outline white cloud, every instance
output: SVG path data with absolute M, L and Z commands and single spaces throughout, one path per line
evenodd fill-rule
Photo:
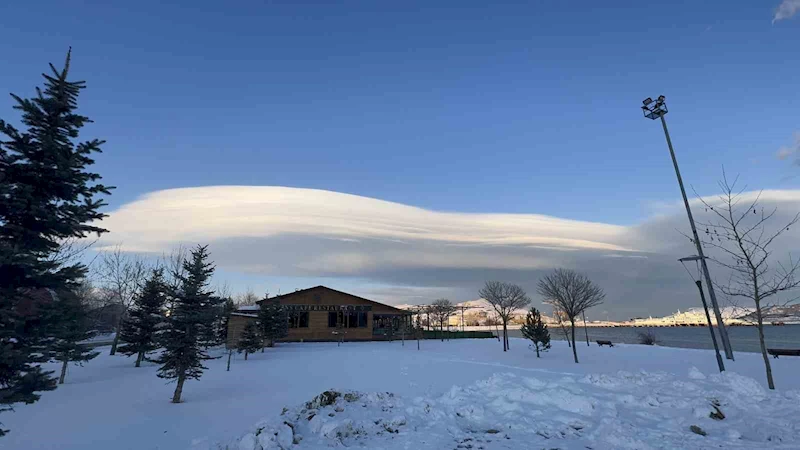
M 787 146 L 781 147 L 778 151 L 776 155 L 779 160 L 784 160 L 800 152 L 800 132 L 796 132 L 794 138 L 794 142 L 791 146 Z
M 787 147 L 781 147 L 778 151 L 776 155 L 778 159 L 783 160 L 784 160 L 793 155 L 796 151 L 796 149 L 791 149 Z
M 113 232 L 109 237 L 134 251 L 164 251 L 179 241 L 197 241 L 204 242 L 229 238 L 266 237 L 281 235 L 310 235 L 349 242 L 362 239 L 376 239 L 400 242 L 425 241 L 454 244 L 491 245 L 526 245 L 562 249 L 601 249 L 611 251 L 630 250 L 614 243 L 625 228 L 613 225 L 568 220 L 539 215 L 479 214 L 438 212 L 370 198 L 321 190 L 279 187 L 218 186 L 166 190 L 149 194 L 116 210 L 103 224 Z
M 787 19 L 791 18 L 795 15 L 800 11 L 800 0 L 783 0 L 777 8 L 776 8 L 773 19 L 773 23 L 778 21 Z
M 279 187 L 224 186 L 167 190 L 151 193 L 112 212 L 102 224 L 112 231 L 103 237 L 100 246 L 121 243 L 126 250 L 163 253 L 180 243 L 209 243 L 214 262 L 224 271 L 256 274 L 266 279 L 277 276 L 315 278 L 336 277 L 352 285 L 392 287 L 378 293 L 367 290 L 356 294 L 373 295 L 389 303 L 418 303 L 424 296 L 448 297 L 455 301 L 474 299 L 484 280 L 497 279 L 518 283 L 532 294 L 539 276 L 555 267 L 571 267 L 585 272 L 602 285 L 608 294 L 608 309 L 620 317 L 671 312 L 678 308 L 696 305 L 696 291 L 676 259 L 695 253 L 694 247 L 680 232 L 689 232 L 682 204 L 678 202 L 662 205 L 657 215 L 630 226 L 571 220 L 533 214 L 490 214 L 439 212 L 365 197 L 320 190 Z M 761 200 L 766 209 L 777 206 L 784 215 L 800 210 L 800 191 L 764 191 Z M 800 226 L 775 248 L 792 249 L 800 239 Z M 691 202 L 699 222 L 709 216 L 697 199 Z M 756 193 L 746 193 L 744 202 Z

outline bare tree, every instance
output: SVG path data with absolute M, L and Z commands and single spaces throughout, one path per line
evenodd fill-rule
M 563 334 L 565 339 L 568 343 L 568 347 L 573 347 L 569 338 L 569 329 L 566 324 L 567 319 L 565 314 L 559 310 L 555 305 L 550 305 L 553 306 L 553 317 L 556 321 Z
M 84 263 L 88 268 L 92 264 L 94 258 L 88 262 L 82 261 L 85 252 L 97 242 L 97 238 L 93 239 L 87 238 L 70 237 L 60 241 L 58 249 L 54 252 L 47 255 L 48 261 L 56 264 L 56 269 L 79 262 Z
M 505 352 L 509 349 L 508 331 L 507 324 L 516 310 L 523 308 L 530 303 L 530 299 L 522 288 L 518 285 L 496 281 L 488 281 L 483 288 L 479 291 L 479 295 L 489 303 L 500 318 L 503 325 L 503 348 Z
M 248 288 L 246 292 L 237 294 L 233 297 L 234 303 L 238 306 L 251 306 L 256 305 L 258 301 L 262 299 L 256 295 L 252 289 Z
M 449 322 L 449 318 L 455 313 L 457 308 L 453 305 L 451 301 L 447 299 L 437 299 L 429 306 L 430 310 L 430 315 L 433 316 L 433 320 L 439 324 L 440 334 L 441 339 L 444 340 L 444 325 Z
M 107 305 L 106 299 L 102 290 L 96 288 L 90 279 L 84 277 L 81 282 L 72 289 L 72 292 L 85 308 L 90 311 Z
M 569 269 L 556 269 L 553 273 L 545 276 L 539 281 L 537 291 L 544 298 L 545 302 L 552 305 L 559 311 L 565 314 L 570 323 L 571 331 L 571 344 L 575 363 L 579 363 L 575 341 L 575 320 L 589 308 L 601 304 L 605 296 L 603 290 L 584 275 Z
M 217 284 L 215 291 L 218 297 L 225 299 L 232 299 L 232 289 L 227 281 Z
M 181 285 L 181 280 L 186 276 L 186 271 L 184 267 L 184 263 L 187 259 L 188 254 L 188 250 L 184 245 L 179 245 L 168 254 L 162 255 L 161 261 L 157 264 L 164 269 L 164 280 L 167 288 L 168 298 L 166 304 L 167 312 L 171 313 L 173 307 L 175 296 Z
M 116 332 L 109 355 L 115 355 L 118 345 L 123 318 L 131 304 L 142 288 L 148 269 L 143 259 L 135 255 L 121 251 L 121 247 L 117 246 L 113 250 L 105 252 L 100 256 L 98 274 L 104 290 L 110 296 L 111 303 L 120 306 L 114 327 Z
M 777 294 L 796 288 L 800 282 L 795 276 L 800 266 L 800 261 L 793 260 L 790 255 L 787 262 L 770 264 L 773 251 L 771 247 L 775 240 L 800 220 L 800 213 L 796 214 L 791 220 L 779 227 L 770 226 L 770 220 L 775 216 L 777 209 L 766 211 L 759 204 L 761 192 L 751 198 L 736 188 L 738 177 L 730 183 L 723 170 L 723 179 L 719 183 L 722 193 L 715 202 L 700 198 L 707 210 L 713 213 L 713 221 L 697 224 L 706 228 L 705 238 L 701 239 L 704 244 L 717 251 L 717 255 L 712 256 L 712 260 L 731 271 L 731 275 L 727 284 L 718 284 L 719 288 L 726 296 L 749 299 L 755 303 L 755 313 L 761 351 L 764 362 L 769 389 L 775 389 L 771 367 L 764 339 L 763 325 L 764 311 L 776 305 L 768 305 L 766 301 Z

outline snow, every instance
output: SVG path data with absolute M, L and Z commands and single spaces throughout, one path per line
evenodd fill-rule
M 257 305 L 241 305 L 237 307 L 237 311 L 245 312 L 258 311 L 260 310 L 260 305 L 255 304 Z
M 116 335 L 115 331 L 110 333 L 96 334 L 91 338 L 80 342 L 82 343 L 93 344 L 97 345 L 109 344 L 113 341 Z
M 229 372 L 225 372 L 225 358 L 206 362 L 209 368 L 200 381 L 187 381 L 182 405 L 168 403 L 175 385 L 155 377 L 156 365 L 133 368 L 134 359 L 104 354 L 81 367 L 70 366 L 65 385 L 44 394 L 39 402 L 2 413 L 0 421 L 11 433 L 0 440 L 0 449 L 189 449 L 193 450 L 283 448 L 300 450 L 347 446 L 389 449 L 467 449 L 558 448 L 562 449 L 673 448 L 800 448 L 800 379 L 800 358 L 771 359 L 778 391 L 766 390 L 761 355 L 738 353 L 736 361 L 725 361 L 730 371 L 718 375 L 713 351 L 619 344 L 613 348 L 579 345 L 580 364 L 574 364 L 565 342 L 553 341 L 553 349 L 538 359 L 522 339 L 511 339 L 511 352 L 503 353 L 497 340 L 422 341 L 418 352 L 415 341 L 348 343 L 290 343 L 250 355 L 248 362 L 237 356 Z M 692 425 L 704 430 L 706 437 L 690 432 Z M 710 417 L 718 411 L 725 417 L 721 421 Z

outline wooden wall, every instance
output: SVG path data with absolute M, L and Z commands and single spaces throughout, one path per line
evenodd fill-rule
M 235 314 L 229 318 L 228 323 L 227 332 L 226 347 L 230 348 L 235 346 L 238 341 L 240 336 L 248 322 L 257 320 L 255 317 L 247 317 Z

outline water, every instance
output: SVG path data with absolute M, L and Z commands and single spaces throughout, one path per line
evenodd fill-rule
M 639 344 L 639 333 L 649 330 L 655 334 L 659 346 L 704 349 L 713 349 L 709 330 L 705 327 L 662 327 L 643 328 L 625 327 L 588 327 L 589 341 L 595 346 L 594 340 L 609 340 L 615 343 Z M 787 325 L 783 326 L 764 326 L 765 341 L 768 348 L 783 348 L 800 349 L 800 325 Z M 734 352 L 760 352 L 757 328 L 753 326 L 736 326 L 727 328 Z M 563 340 L 564 336 L 560 329 L 556 327 L 550 327 L 551 339 L 558 339 Z M 585 342 L 585 336 L 583 327 L 576 327 L 576 341 Z M 519 329 L 509 329 L 509 335 L 513 337 L 522 337 Z M 717 333 L 717 339 L 722 353 L 721 342 Z

